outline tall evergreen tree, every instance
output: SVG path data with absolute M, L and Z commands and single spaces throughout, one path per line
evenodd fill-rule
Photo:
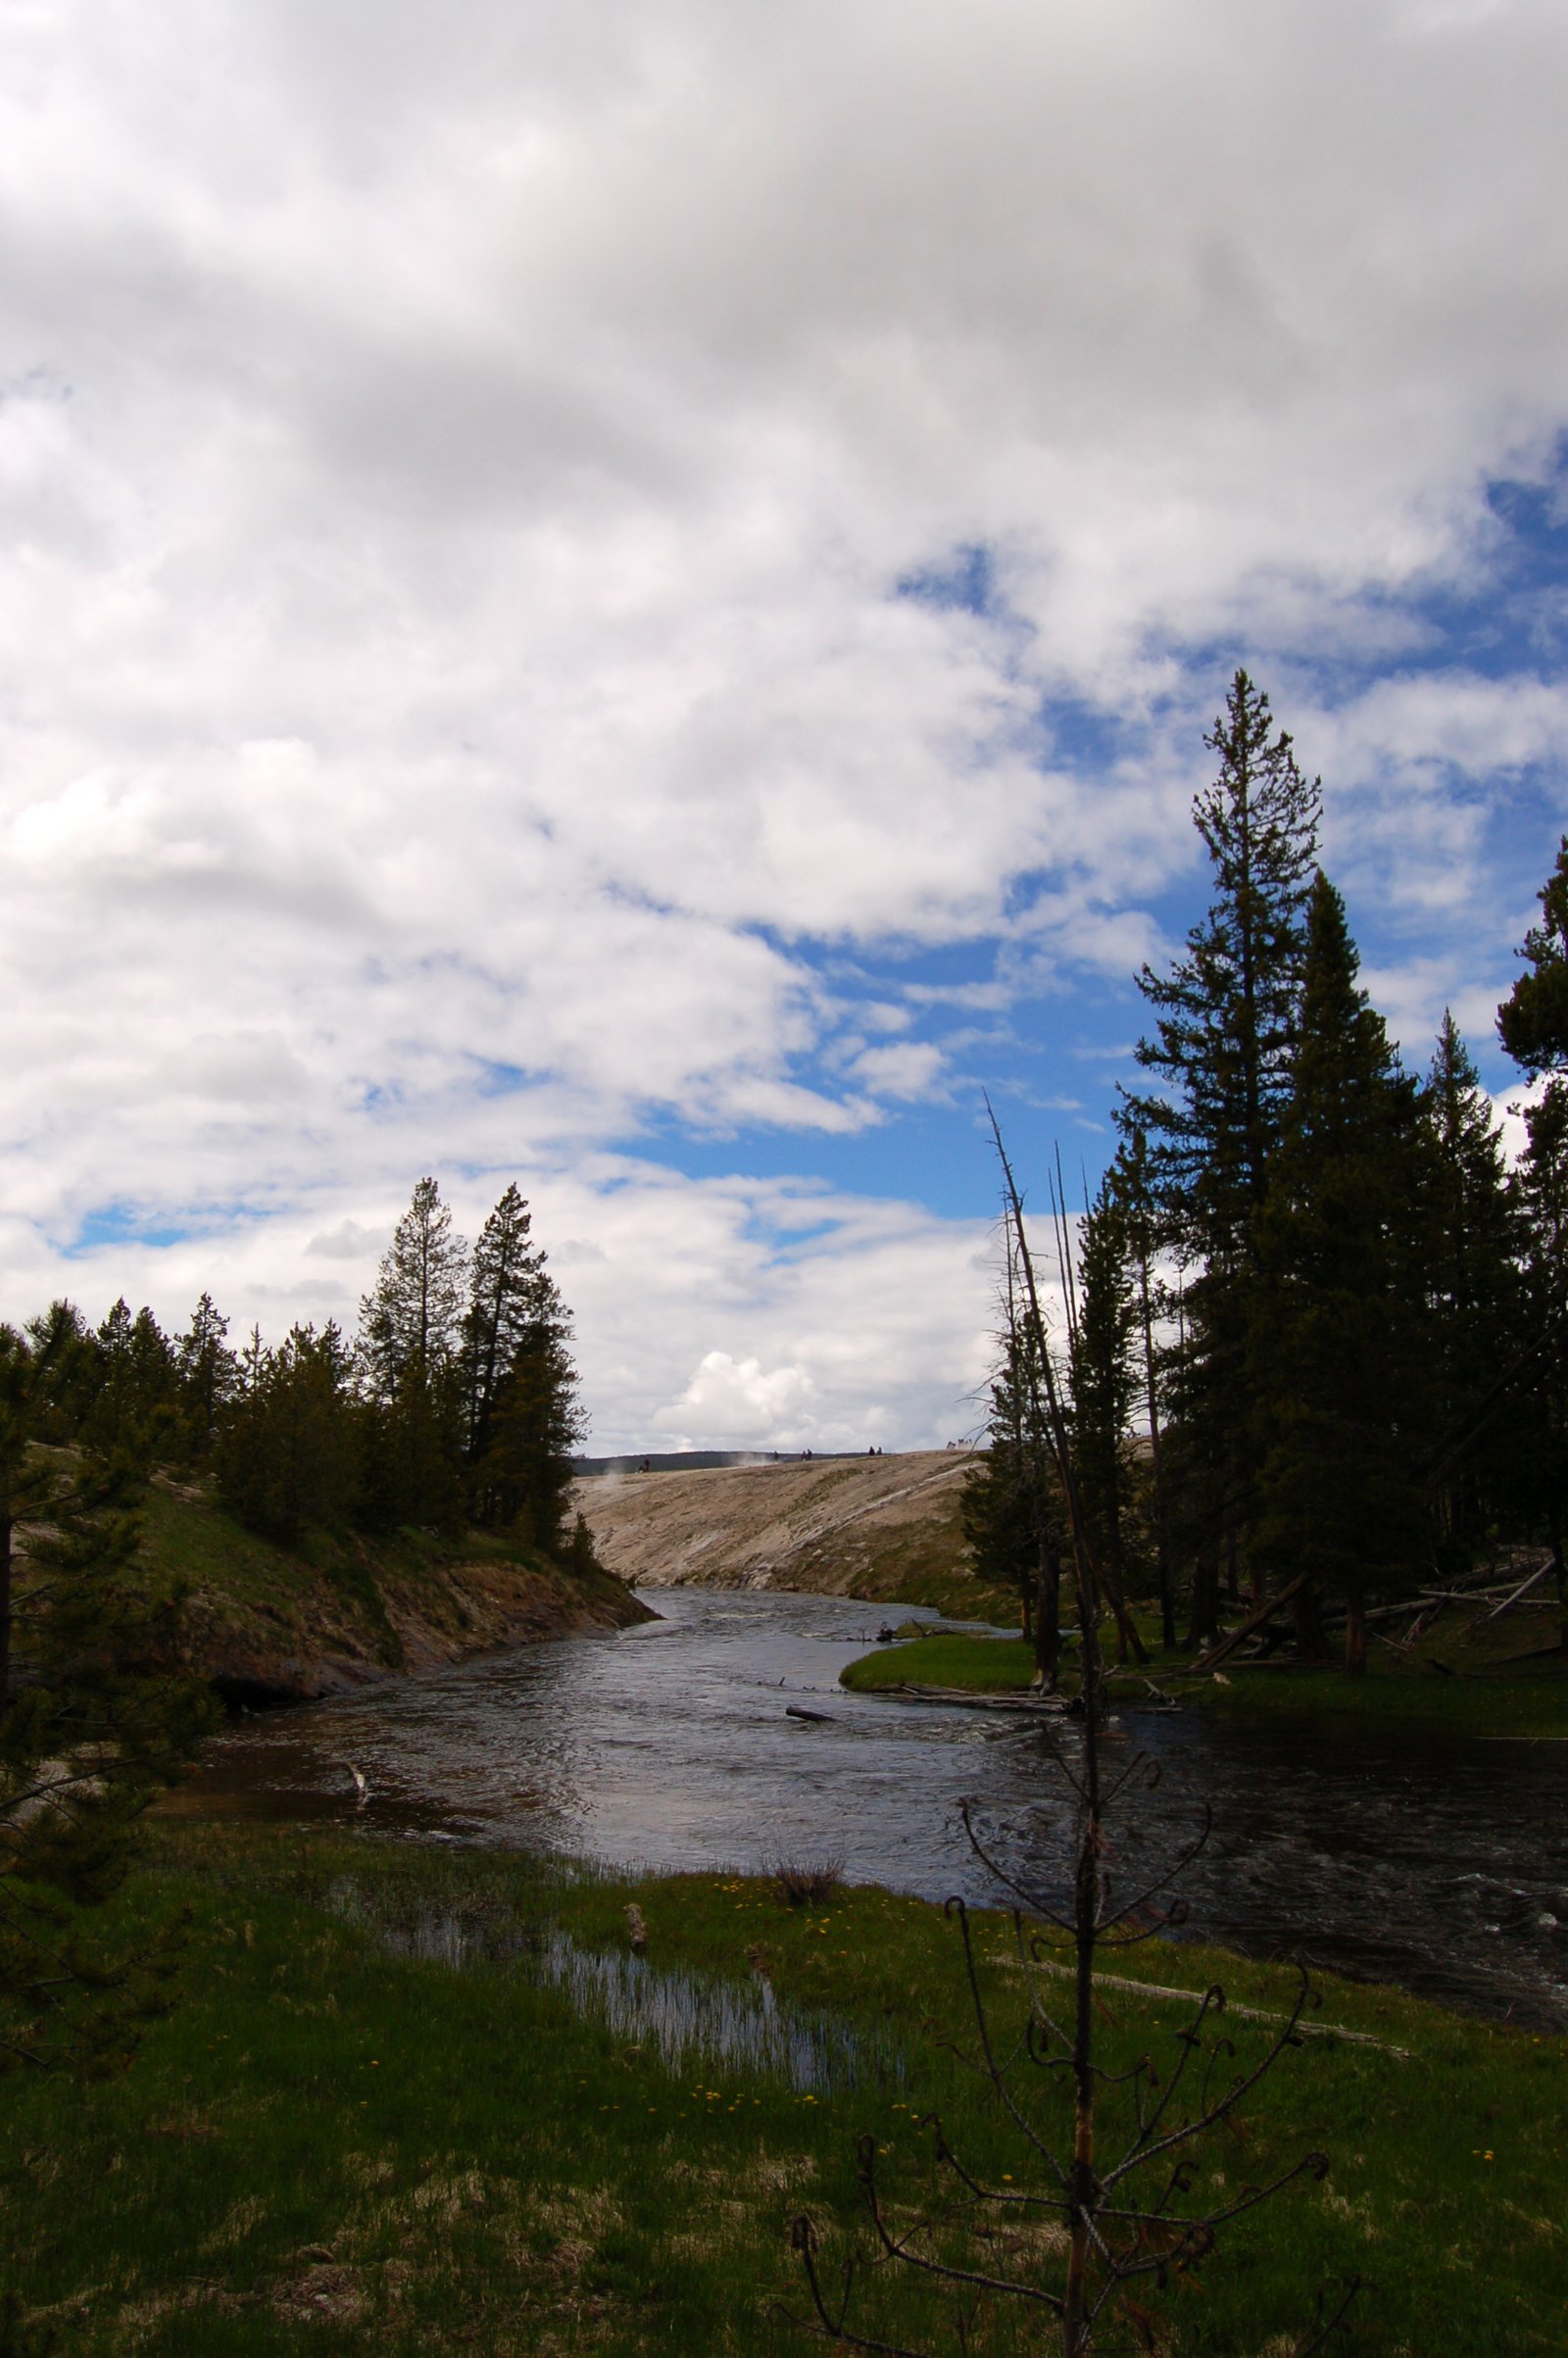
M 469 1515 L 480 1524 L 511 1524 L 547 1552 L 559 1553 L 565 1544 L 564 1523 L 572 1474 L 571 1457 L 583 1432 L 570 1351 L 570 1317 L 546 1267 L 546 1254 L 531 1239 L 531 1216 L 525 1202 L 513 1182 L 488 1217 L 475 1250 L 461 1352 L 466 1439 L 466 1485 Z
M 1440 1435 L 1453 1431 L 1497 1382 L 1520 1347 L 1522 1304 L 1518 1260 L 1524 1239 L 1494 1110 L 1450 1011 L 1446 1011 L 1421 1098 L 1421 1110 L 1432 1148 L 1425 1240 L 1426 1287 L 1431 1332 L 1427 1368 L 1433 1409 Z M 1483 1535 L 1506 1509 L 1517 1476 L 1517 1419 L 1497 1418 L 1454 1460 L 1437 1500 L 1440 1544 L 1458 1567 L 1467 1564 Z
M 176 1411 L 177 1393 L 174 1353 L 150 1308 L 144 1305 L 133 1317 L 122 1297 L 112 1307 L 96 1333 L 97 1361 L 95 1394 L 84 1420 L 83 1436 L 89 1447 L 103 1456 L 123 1455 L 144 1474 L 167 1439 Z
M 136 1820 L 161 1785 L 172 1779 L 212 1718 L 206 1690 L 184 1675 L 177 1600 L 148 1601 L 144 1571 L 132 1563 L 138 1540 L 128 1470 L 38 1446 L 50 1402 L 48 1346 L 0 1327 L 0 2071 L 19 2064 L 108 2063 L 134 2043 L 136 2023 L 157 2005 L 168 1962 L 166 1942 L 118 1939 L 94 1913 L 123 1879 Z
M 276 1352 L 262 1349 L 256 1336 L 246 1361 L 244 1386 L 224 1418 L 217 1449 L 220 1492 L 226 1507 L 248 1526 L 284 1542 L 297 1542 L 309 1529 L 338 1527 L 351 1519 L 359 1498 L 361 1439 L 351 1387 L 349 1356 L 336 1324 L 330 1320 L 318 1334 L 312 1324 L 295 1324 Z
M 1562 838 L 1553 870 L 1539 896 L 1543 913 L 1542 922 L 1528 931 L 1520 956 L 1531 969 L 1518 977 L 1509 996 L 1498 1009 L 1497 1026 L 1500 1041 L 1510 1056 L 1532 1075 L 1568 1069 L 1568 836 Z
M 1136 1356 L 1149 1432 L 1152 1516 L 1162 1646 L 1169 1652 L 1176 1645 L 1172 1561 L 1172 1503 L 1167 1476 L 1161 1362 L 1163 1355 L 1157 1330 L 1169 1307 L 1166 1289 L 1157 1271 L 1162 1228 L 1150 1182 L 1146 1134 L 1135 1124 L 1130 1126 L 1116 1160 L 1116 1187 L 1123 1208 L 1136 1321 Z
M 1138 985 L 1155 1013 L 1155 1031 L 1136 1052 L 1157 1086 L 1128 1098 L 1123 1124 L 1147 1136 L 1152 1189 L 1191 1273 L 1185 1289 L 1184 1346 L 1170 1374 L 1196 1548 L 1192 1637 L 1199 1642 L 1216 1634 L 1221 1561 L 1235 1580 L 1242 1538 L 1253 1506 L 1256 1475 L 1246 1341 L 1253 1321 L 1253 1221 L 1265 1198 L 1290 1090 L 1320 804 L 1319 782 L 1304 778 L 1286 731 L 1275 731 L 1267 697 L 1238 669 L 1223 713 L 1204 742 L 1220 761 L 1215 783 L 1196 800 L 1194 817 L 1213 866 L 1215 897 L 1168 976 L 1144 968 Z
M 362 1302 L 358 1356 L 379 1410 L 367 1476 L 368 1505 L 385 1521 L 445 1524 L 459 1516 L 462 1490 L 463 1407 L 458 1354 L 468 1255 L 433 1177 L 421 1177 L 378 1270 L 375 1288 Z
M 510 1184 L 486 1220 L 474 1252 L 461 1344 L 466 1425 L 466 1454 L 470 1466 L 482 1463 L 492 1444 L 498 1399 L 514 1360 L 532 1333 L 562 1315 L 553 1283 L 546 1274 L 546 1254 L 531 1242 L 531 1214 L 514 1182 Z
M 216 1449 L 222 1411 L 237 1383 L 234 1356 L 226 1345 L 228 1321 L 217 1309 L 210 1294 L 204 1292 L 191 1315 L 189 1326 L 176 1344 L 174 1355 L 178 1404 L 177 1427 L 182 1452 L 188 1464 L 200 1469 L 210 1463 Z
M 1305 1576 L 1297 1625 L 1310 1642 L 1316 1602 L 1332 1598 L 1347 1609 L 1347 1667 L 1365 1668 L 1365 1606 L 1373 1591 L 1400 1591 L 1419 1571 L 1430 1539 L 1419 1462 L 1430 1437 L 1421 1298 L 1421 1200 L 1430 1178 L 1414 1086 L 1400 1070 L 1382 1022 L 1357 983 L 1358 960 L 1338 892 L 1319 872 L 1311 900 L 1300 1031 L 1283 1134 L 1255 1232 L 1260 1276 L 1254 1294 L 1249 1371 L 1260 1470 L 1252 1545 L 1279 1588 Z
M 1009 1222 L 1008 1260 L 1003 1283 L 999 1360 L 990 1389 L 987 1446 L 966 1474 L 960 1500 L 961 1525 L 977 1576 L 1019 1595 L 1024 1635 L 1033 1641 L 1038 1679 L 1048 1689 L 1055 1688 L 1060 1652 L 1060 1588 L 1066 1531 L 1059 1486 L 1054 1473 L 1043 1403 L 1043 1381 L 1032 1324 L 1022 1313 Z
M 1113 1165 L 1079 1223 L 1076 1277 L 1068 1351 L 1068 1389 L 1071 1405 L 1070 1428 L 1081 1498 L 1097 1560 L 1118 1591 L 1126 1588 L 1127 1446 L 1136 1383 L 1132 1351 L 1137 1320 L 1126 1207 L 1119 1193 Z
M 1516 1173 L 1516 1195 L 1526 1229 L 1524 1287 L 1529 1340 L 1540 1353 L 1512 1422 L 1520 1449 L 1520 1487 L 1551 1545 L 1560 1592 L 1568 1602 L 1568 1564 L 1565 1560 L 1565 1523 L 1568 1519 L 1568 841 L 1562 837 L 1553 869 L 1541 893 L 1542 922 L 1528 931 L 1520 955 L 1528 967 L 1497 1011 L 1497 1031 L 1504 1049 L 1532 1079 L 1549 1075 L 1543 1098 L 1525 1109 L 1528 1146 Z
M 569 1348 L 570 1322 L 552 1286 L 552 1310 L 525 1333 L 497 1391 L 488 1451 L 474 1473 L 482 1520 L 507 1527 L 548 1553 L 559 1556 L 567 1545 L 566 1522 L 573 1474 L 572 1457 L 585 1433 Z
M 1540 1352 L 1509 1418 L 1518 1497 L 1526 1509 L 1533 1534 L 1544 1536 L 1551 1549 L 1561 1597 L 1568 1602 L 1568 1350 L 1563 1338 L 1568 1328 L 1568 1080 L 1554 1075 L 1540 1102 L 1525 1109 L 1527 1145 L 1514 1175 L 1515 1195 L 1525 1232 L 1522 1277 L 1525 1334 Z

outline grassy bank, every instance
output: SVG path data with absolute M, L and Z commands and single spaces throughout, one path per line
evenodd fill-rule
M 1378 1724 L 1496 1739 L 1568 1740 L 1568 1656 L 1537 1654 L 1543 1632 L 1520 1633 L 1517 1624 L 1502 1634 L 1440 1628 L 1411 1660 L 1398 1661 L 1390 1649 L 1376 1648 L 1366 1674 L 1352 1678 L 1332 1664 L 1307 1669 L 1226 1661 L 1218 1676 L 1181 1675 L 1187 1657 L 1162 1657 L 1152 1633 L 1144 1632 L 1151 1652 L 1145 1675 L 1192 1707 L 1232 1716 L 1274 1715 Z M 1027 1688 L 1033 1669 L 1032 1651 L 1022 1641 L 939 1634 L 876 1649 L 846 1666 L 840 1682 L 854 1691 L 870 1692 L 907 1685 L 1002 1694 Z M 1131 1704 L 1148 1695 L 1146 1676 L 1122 1672 L 1112 1676 L 1111 1695 Z M 1070 1649 L 1065 1685 L 1072 1686 Z
M 981 2172 L 1026 2184 L 1027 2159 L 965 2066 L 936 2040 L 965 2024 L 956 1934 L 934 1907 L 864 1889 L 791 1910 L 766 1883 L 730 1876 L 626 1883 L 578 1880 L 510 1854 L 447 1854 L 282 1830 L 164 1829 L 122 1904 L 144 1915 L 190 1909 L 183 1999 L 122 2077 L 90 2091 L 14 2078 L 0 2084 L 0 2239 L 26 2311 L 80 2356 L 319 2352 L 781 2353 L 810 2346 L 769 2304 L 802 2297 L 786 2239 L 789 2218 L 808 2207 L 835 2251 L 858 2232 L 852 2139 L 872 2134 L 893 2199 L 912 2212 L 931 2185 L 923 2107 L 940 2104 L 950 2136 Z M 1393 1993 L 1328 1985 L 1324 2016 L 1385 2045 L 1318 2039 L 1286 2059 L 1234 2136 L 1202 2157 L 1200 2185 L 1259 2177 L 1309 2144 L 1331 2153 L 1331 2177 L 1236 2225 L 1200 2280 L 1151 2301 L 1164 2352 L 1253 2358 L 1308 2315 L 1315 2286 L 1354 2271 L 1373 2278 L 1347 2347 L 1370 2358 L 1497 2358 L 1559 2349 L 1568 2300 L 1568 2165 L 1558 2139 L 1568 2070 L 1564 2044 L 1459 2021 Z M 541 1976 L 541 1941 L 565 1934 L 585 1955 L 625 1955 L 627 1902 L 644 1911 L 650 1969 L 753 2003 L 760 1962 L 785 2009 L 859 2039 L 858 2086 L 801 2089 L 773 2071 L 691 2053 L 672 2066 L 650 2036 L 612 2032 Z M 1117 1971 L 1193 1990 L 1221 1968 L 1236 1999 L 1278 2007 L 1282 1976 L 1185 1947 L 1135 1949 Z M 1174 2043 L 1186 2011 L 1166 1998 L 1106 1990 L 1106 2057 Z M 881 2322 L 894 2339 L 927 2341 L 924 2288 L 890 2277 Z M 981 1930 L 985 1983 L 1015 2015 L 1017 1976 L 994 1921 Z M 1040 2346 L 1001 2309 L 970 2346 L 995 2352 Z M 1054 2264 L 1037 2230 L 1032 2262 Z
M 401 1530 L 373 1536 L 317 1533 L 290 1548 L 250 1531 L 221 1509 L 209 1486 L 183 1485 L 159 1477 L 148 1488 L 139 1511 L 143 1529 L 141 1558 L 149 1587 L 162 1593 L 176 1585 L 188 1595 L 187 1620 L 195 1659 L 204 1672 L 240 1694 L 309 1696 L 407 1668 L 424 1667 L 483 1648 L 590 1626 L 615 1627 L 647 1616 L 620 1582 L 595 1567 L 568 1568 L 514 1539 L 490 1533 Z

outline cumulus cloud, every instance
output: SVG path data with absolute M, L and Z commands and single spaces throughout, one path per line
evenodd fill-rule
M 1563 695 L 1546 659 L 1445 662 L 1432 601 L 1508 585 L 1495 477 L 1550 487 L 1563 417 L 1566 228 L 1539 197 L 1555 157 L 1568 24 L 1535 1 L 1327 0 L 1311 11 L 1102 0 L 933 11 L 669 0 L 579 10 L 470 0 L 458 25 L 411 0 L 241 8 L 236 0 L 64 0 L 0 24 L 0 956 L 9 1015 L 0 1257 L 19 1293 L 66 1268 L 153 1287 L 217 1252 L 248 1309 L 319 1306 L 426 1166 L 550 1181 L 569 1235 L 600 1240 L 620 1201 L 714 1234 L 700 1181 L 589 1185 L 594 1156 L 666 1134 L 851 1140 L 955 1085 L 975 1012 L 1094 998 L 1164 941 L 1156 906 L 1196 860 L 1186 812 L 1227 648 L 1249 652 L 1335 790 L 1328 850 L 1396 930 L 1378 966 L 1412 1022 L 1477 983 L 1468 942 L 1505 942 L 1522 888 L 1498 833 L 1559 757 Z M 617 1418 L 669 1413 L 715 1352 L 734 1397 L 797 1368 L 820 1418 L 855 1417 L 826 1343 L 783 1331 L 774 1262 L 734 1233 L 717 1262 L 742 1273 L 725 1331 L 670 1330 L 656 1382 L 636 1355 L 598 1363 Z M 885 1331 L 881 1215 L 870 1195 L 801 1268 L 833 1269 L 843 1320 L 909 1351 L 958 1350 L 955 1334 Z M 910 958 L 967 951 L 987 971 L 913 971 Z M 105 1205 L 127 1207 L 115 1243 L 92 1242 Z M 930 1360 L 918 1430 L 938 1430 Z M 662 1303 L 653 1242 L 634 1265 Z

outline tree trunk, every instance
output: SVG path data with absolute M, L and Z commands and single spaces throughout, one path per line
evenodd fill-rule
M 1348 1673 L 1364 1676 L 1366 1668 L 1366 1649 L 1367 1642 L 1364 1598 L 1358 1595 L 1348 1600 L 1346 1636 L 1345 1666 Z
M 0 1710 L 4 1709 L 9 1686 L 13 1610 L 13 1522 L 8 1514 L 0 1523 Z
M 1189 1649 L 1199 1649 L 1216 1642 L 1218 1633 L 1219 1582 L 1218 1548 L 1213 1537 L 1206 1535 L 1200 1545 L 1194 1570 L 1191 1619 L 1187 1643 Z
M 1298 1650 L 1304 1660 L 1315 1661 L 1323 1658 L 1324 1643 L 1315 1588 L 1309 1581 L 1297 1596 L 1294 1612 Z
M 1036 1665 L 1042 1685 L 1047 1692 L 1054 1692 L 1057 1684 L 1059 1665 L 1059 1597 L 1061 1565 L 1059 1551 L 1048 1538 L 1042 1541 L 1039 1560 L 1037 1604 L 1034 1637 Z

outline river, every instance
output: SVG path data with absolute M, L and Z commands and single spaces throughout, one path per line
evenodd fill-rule
M 776 1859 L 841 1859 L 846 1876 L 936 1898 L 1001 1896 L 962 1834 L 958 1805 L 972 1798 L 1014 1861 L 1047 1880 L 1059 1871 L 1064 1784 L 1040 1726 L 967 1709 L 854 1695 L 836 1687 L 839 1670 L 874 1638 L 879 1609 L 848 1599 L 801 1595 L 656 1590 L 646 1598 L 663 1618 L 615 1635 L 529 1646 L 340 1700 L 246 1719 L 208 1745 L 195 1775 L 164 1804 L 179 1814 L 351 1823 L 405 1839 L 540 1846 L 626 1867 L 757 1870 Z M 1172 1716 L 1127 1712 L 1106 1746 L 1117 1764 L 1143 1753 L 1159 1778 L 1152 1793 L 1140 1774 L 1121 1819 L 1120 1855 L 1133 1867 L 1174 1854 L 1210 1805 L 1213 1835 L 1181 1883 L 1193 1932 L 1252 1954 L 1289 1956 L 1538 2029 L 1568 2029 L 1568 1745 L 1267 1724 L 1215 1724 L 1189 1710 Z M 790 1702 L 831 1715 L 826 1725 L 787 1717 Z

